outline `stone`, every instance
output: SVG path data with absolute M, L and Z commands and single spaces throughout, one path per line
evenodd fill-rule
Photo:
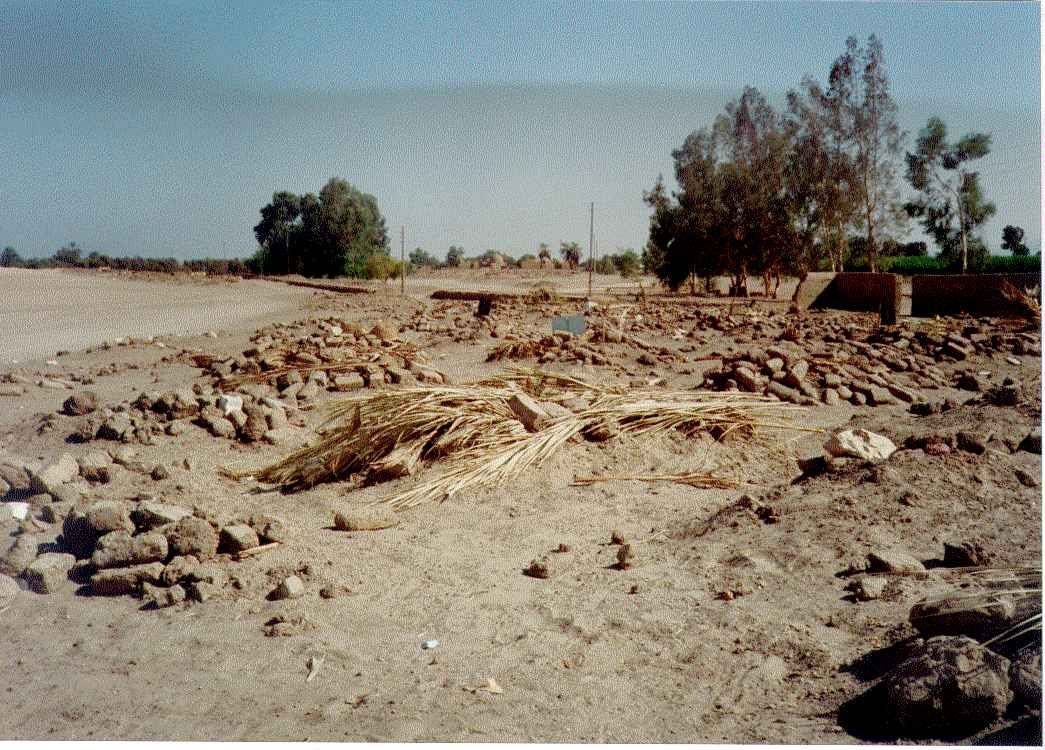
M 390 325 L 384 321 L 380 321 L 370 330 L 369 334 L 375 336 L 383 343 L 393 342 L 398 340 L 398 336 L 396 330 Z
M 797 404 L 802 403 L 805 398 L 800 392 L 781 383 L 775 381 L 768 384 L 767 393 L 775 396 L 781 400 Z
M 287 537 L 287 531 L 284 523 L 279 519 L 265 515 L 255 515 L 248 518 L 248 523 L 252 529 L 256 532 L 261 542 L 265 543 L 284 542 Z
M 119 412 L 106 418 L 99 427 L 96 434 L 99 439 L 121 441 L 129 438 L 134 433 L 134 427 L 130 419 L 129 415 L 123 412 Z
M 944 567 L 962 567 L 985 566 L 991 564 L 991 556 L 979 545 L 969 542 L 952 543 L 944 542 L 944 552 L 943 563 Z
M 167 540 L 162 533 L 154 532 L 147 532 L 134 537 L 124 531 L 113 531 L 99 538 L 95 550 L 91 556 L 91 563 L 99 570 L 108 568 L 133 566 L 167 559 L 169 548 Z
M 242 441 L 251 443 L 259 441 L 263 439 L 265 434 L 269 429 L 269 425 L 265 414 L 256 408 L 250 408 L 247 413 L 243 425 L 239 428 L 238 435 Z
M 73 416 L 82 416 L 91 413 L 97 409 L 98 401 L 97 395 L 93 392 L 89 391 L 84 391 L 73 394 L 63 403 L 62 410 L 66 415 Z
M 887 459 L 896 451 L 896 445 L 886 437 L 860 428 L 848 430 L 844 430 L 832 435 L 824 445 L 824 450 L 833 457 L 851 457 L 875 462 Z
M 280 600 L 300 598 L 305 592 L 304 582 L 296 574 L 283 579 L 272 594 L 272 598 L 276 600 Z
M 334 516 L 334 528 L 340 531 L 367 531 L 380 530 L 397 526 L 400 520 L 394 515 L 377 511 L 359 511 L 355 512 L 345 511 L 335 511 Z
M 155 584 L 160 582 L 164 567 L 160 562 L 152 563 L 121 568 L 112 568 L 100 571 L 91 576 L 90 582 L 92 593 L 99 595 L 118 595 L 135 594 L 139 592 L 143 583 Z
M 966 452 L 979 455 L 986 452 L 988 439 L 984 436 L 970 431 L 959 431 L 956 435 L 956 444 L 957 448 Z
M 288 426 L 269 430 L 264 435 L 264 441 L 270 443 L 278 447 L 291 448 L 302 447 L 309 442 L 310 432 L 293 426 Z
M 103 451 L 92 450 L 79 458 L 78 463 L 80 476 L 89 481 L 107 483 L 113 477 L 111 472 L 113 461 L 110 455 Z
M 103 534 L 115 531 L 123 531 L 129 534 L 134 532 L 135 526 L 131 519 L 129 508 L 124 503 L 117 501 L 100 501 L 91 505 L 86 512 L 87 520 L 93 530 L 99 534 Z
M 759 380 L 754 372 L 744 367 L 738 367 L 733 372 L 733 377 L 736 381 L 741 389 L 748 392 L 754 392 L 758 390 L 760 385 Z
M 50 594 L 57 593 L 68 585 L 68 574 L 77 561 L 73 554 L 50 552 L 41 555 L 26 568 L 22 575 L 32 591 L 41 594 Z
M 231 438 L 235 436 L 236 432 L 236 427 L 232 422 L 225 418 L 223 414 L 215 407 L 206 406 L 200 411 L 200 419 L 212 435 L 216 437 Z
M 869 565 L 868 570 L 872 572 L 895 573 L 909 573 L 922 572 L 926 570 L 922 562 L 909 554 L 898 550 L 878 549 L 867 555 Z
M 509 398 L 508 405 L 515 416 L 529 432 L 537 432 L 550 421 L 550 417 L 541 404 L 525 394 L 518 393 Z
M 869 601 L 879 599 L 882 595 L 888 582 L 886 578 L 879 576 L 865 576 L 854 582 L 849 588 L 853 593 L 855 598 L 860 601 Z
M 191 581 L 184 584 L 187 596 L 191 600 L 202 603 L 210 600 L 216 597 L 221 591 L 221 587 L 201 581 Z
M 193 580 L 194 575 L 200 566 L 200 561 L 195 557 L 190 555 L 188 556 L 175 556 L 166 565 L 161 576 L 161 580 L 164 585 L 170 586 L 178 583 L 184 580 Z
M 30 477 L 24 466 L 20 465 L 9 459 L 0 459 L 0 480 L 7 484 L 10 490 L 24 492 L 30 489 L 31 482 Z
M 234 553 L 259 546 L 260 542 L 257 534 L 249 525 L 229 525 L 221 529 L 219 546 L 223 551 Z
M 169 478 L 169 472 L 167 468 L 161 464 L 156 464 L 150 472 L 151 478 L 155 481 L 160 481 Z
M 854 395 L 852 390 L 843 384 L 839 384 L 836 388 L 837 393 L 841 399 L 846 401 L 850 401 Z
M 142 596 L 147 605 L 157 608 L 165 608 L 185 601 L 187 596 L 187 592 L 182 586 L 177 584 L 167 587 L 159 587 L 147 582 L 142 582 L 141 586 L 142 590 Z
M 219 589 L 225 586 L 228 582 L 228 577 L 224 570 L 218 565 L 214 563 L 201 563 L 189 576 L 191 581 L 203 583 L 213 586 Z
M 59 486 L 72 481 L 79 473 L 79 465 L 73 456 L 67 453 L 63 453 L 56 459 L 46 464 L 32 475 L 31 482 L 31 488 L 34 493 L 50 493 Z
M 223 394 L 218 397 L 216 405 L 224 417 L 229 417 L 233 412 L 242 411 L 244 405 L 242 396 L 231 394 Z
M 955 386 L 961 390 L 980 392 L 986 390 L 980 379 L 974 373 L 962 373 L 959 377 Z
M 37 537 L 31 534 L 23 534 L 6 543 L 6 547 L 0 555 L 0 573 L 17 578 L 33 562 L 36 557 L 39 545 Z
M 62 528 L 61 541 L 65 549 L 75 555 L 79 560 L 90 557 L 100 534 L 93 529 L 85 514 L 74 507 L 64 519 Z
M 1040 455 L 1041 453 L 1041 429 L 1036 429 L 1023 438 L 1017 449 L 1024 451 Z
M 41 508 L 41 517 L 44 522 L 52 524 L 63 522 L 73 507 L 73 503 L 60 501 L 55 501 Z
M 20 594 L 21 589 L 15 579 L 5 574 L 0 574 L 0 611 L 2 611 Z
M 831 388 L 826 388 L 822 394 L 821 399 L 824 404 L 830 406 L 837 406 L 842 402 L 837 391 Z
M 335 376 L 333 383 L 336 390 L 341 391 L 350 391 L 364 388 L 366 384 L 362 376 L 357 373 L 348 373 Z
M 875 406 L 896 404 L 897 400 L 892 394 L 888 388 L 877 386 L 869 386 L 867 394 L 869 403 Z
M 913 737 L 944 737 L 965 736 L 988 725 L 1003 715 L 1014 696 L 1009 686 L 1009 660 L 966 637 L 940 636 L 926 641 L 918 654 L 896 667 L 883 679 L 886 701 L 896 722 L 905 735 Z
M 1040 646 L 1036 648 L 1025 648 L 1013 659 L 1010 670 L 1010 684 L 1016 699 L 1032 709 L 1040 709 L 1042 705 L 1042 653 Z
M 173 524 L 182 519 L 192 515 L 191 510 L 165 503 L 152 501 L 146 501 L 139 504 L 135 509 L 130 512 L 131 517 L 137 527 L 141 530 L 152 530 L 169 524 Z
M 163 532 L 167 540 L 169 551 L 175 555 L 191 555 L 202 561 L 214 557 L 217 552 L 219 541 L 218 535 L 214 528 L 206 520 L 189 515 L 179 519 L 175 524 L 163 527 Z

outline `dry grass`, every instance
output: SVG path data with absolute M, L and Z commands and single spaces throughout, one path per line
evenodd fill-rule
M 1036 296 L 1028 291 L 1017 287 L 1006 279 L 1001 285 L 1000 290 L 1001 296 L 1011 303 L 1019 311 L 1022 316 L 1033 323 L 1036 327 L 1040 327 L 1041 319 L 1041 313 L 1040 304 Z
M 1002 651 L 1016 650 L 1033 640 L 1040 641 L 1042 592 L 1040 567 L 1022 568 L 968 568 L 952 571 L 951 583 L 957 588 L 921 601 L 912 608 L 910 619 L 917 629 L 927 635 L 945 634 L 949 635 L 962 634 L 975 638 Z
M 562 301 L 561 296 L 546 282 L 539 282 L 524 294 L 522 298 L 525 303 L 532 305 L 538 305 L 548 303 L 558 303 Z
M 621 434 L 644 435 L 674 430 L 690 437 L 705 433 L 718 440 L 730 436 L 751 439 L 764 431 L 801 430 L 790 417 L 803 409 L 761 396 L 745 394 L 605 388 L 563 375 L 519 368 L 494 379 L 458 386 L 427 385 L 354 396 L 331 405 L 318 442 L 254 473 L 261 480 L 292 488 L 301 488 L 371 470 L 376 465 L 386 465 L 390 456 L 410 467 L 444 460 L 449 467 L 440 475 L 383 499 L 398 509 L 446 499 L 471 487 L 496 485 L 516 479 L 525 470 L 544 461 L 584 431 L 612 422 Z M 509 409 L 508 401 L 521 391 L 546 402 L 564 402 L 580 397 L 587 400 L 589 407 L 557 416 L 536 432 L 528 432 Z

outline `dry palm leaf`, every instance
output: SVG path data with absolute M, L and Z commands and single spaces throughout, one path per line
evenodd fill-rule
M 449 468 L 436 478 L 418 484 L 383 500 L 400 509 L 433 500 L 444 500 L 470 487 L 499 485 L 516 479 L 522 472 L 554 455 L 564 444 L 587 429 L 612 421 L 622 434 L 643 435 L 674 430 L 691 437 L 705 432 L 717 440 L 729 435 L 752 439 L 759 430 L 804 430 L 789 418 L 802 408 L 754 394 L 605 388 L 564 375 L 520 368 L 494 379 L 462 386 L 428 385 L 353 396 L 331 406 L 319 441 L 259 471 L 240 471 L 238 475 L 254 474 L 260 480 L 298 489 L 378 468 L 391 453 L 407 454 L 420 465 L 443 459 Z M 528 432 L 509 407 L 508 401 L 521 392 L 550 403 L 582 396 L 591 406 L 576 413 L 564 409 L 535 432 Z

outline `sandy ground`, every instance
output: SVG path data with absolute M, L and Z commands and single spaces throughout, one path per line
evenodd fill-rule
M 66 270 L 31 270 L 0 268 L 0 362 L 7 363 L 47 357 L 60 350 L 77 350 L 125 337 L 198 335 L 208 331 L 255 326 L 275 316 L 286 316 L 298 308 L 310 292 L 269 282 L 245 281 L 234 284 L 193 282 L 188 279 L 149 281 L 102 273 L 89 273 Z
M 349 534 L 331 529 L 333 513 L 384 496 L 387 484 L 358 490 L 346 481 L 286 495 L 251 480 L 233 481 L 216 472 L 220 466 L 256 466 L 285 453 L 275 446 L 245 446 L 196 429 L 135 449 L 141 462 L 170 468 L 162 481 L 127 470 L 111 484 L 90 486 L 89 499 L 129 499 L 143 492 L 184 507 L 198 506 L 221 519 L 262 511 L 285 521 L 289 537 L 278 549 L 228 566 L 238 583 L 210 602 L 149 611 L 131 597 L 97 597 L 70 581 L 66 591 L 44 596 L 23 590 L 0 615 L 0 670 L 7 678 L 0 719 L 0 739 L 42 739 L 846 743 L 864 739 L 837 719 L 840 706 L 866 689 L 872 677 L 854 667 L 869 653 L 910 635 L 907 613 L 917 599 L 947 583 L 940 577 L 899 579 L 883 599 L 853 602 L 839 573 L 875 548 L 902 548 L 923 561 L 941 556 L 943 541 L 975 541 L 991 552 L 997 565 L 1041 564 L 1041 490 L 1015 480 L 1014 471 L 1041 476 L 1041 456 L 993 445 L 983 456 L 901 451 L 882 475 L 855 474 L 796 483 L 796 457 L 818 454 L 825 434 L 810 431 L 774 448 L 671 436 L 571 446 L 512 486 L 469 491 L 441 505 L 426 505 L 402 514 L 398 528 Z M 2 303 L 34 322 L 51 315 L 52 327 L 21 330 L 3 314 L 3 358 L 33 355 L 39 359 L 0 369 L 33 377 L 97 371 L 116 362 L 118 372 L 98 375 L 91 387 L 104 405 L 133 400 L 141 390 L 161 391 L 209 381 L 191 364 L 159 361 L 179 349 L 237 355 L 262 321 L 332 315 L 368 325 L 432 306 L 420 293 L 408 302 L 389 295 L 332 295 L 261 282 L 157 284 L 51 272 L 3 274 L 0 283 L 39 290 Z M 1021 408 L 973 407 L 917 420 L 901 405 L 871 409 L 843 405 L 810 409 L 804 428 L 868 427 L 902 442 L 904 435 L 966 423 L 1018 438 L 1040 424 L 1040 357 L 1025 356 L 1015 365 L 991 360 L 991 378 L 1015 377 L 1032 400 Z M 30 386 L 22 397 L 0 399 L 0 449 L 31 461 L 120 444 L 64 442 L 76 419 L 57 416 L 57 429 L 40 431 L 70 392 Z M 575 474 L 678 471 L 707 466 L 742 483 L 733 491 L 628 481 L 571 488 Z M 454 341 L 412 334 L 439 367 L 461 380 L 497 372 L 484 356 L 496 340 Z M 219 329 L 219 338 L 165 336 L 165 347 L 136 345 L 86 353 L 76 348 L 119 336 Z M 302 599 L 270 602 L 271 581 L 296 570 L 307 583 Z M 611 532 L 620 531 L 636 548 L 635 566 L 615 571 Z M 767 524 L 736 503 L 743 492 L 774 508 L 778 521 Z M 531 559 L 548 554 L 553 574 L 542 581 L 521 574 Z M 658 366 L 674 387 L 692 387 L 700 376 Z M 286 635 L 266 637 L 264 625 L 278 615 L 287 619 Z M 58 348 L 74 349 L 54 367 L 42 362 Z M 704 351 L 730 343 L 709 331 Z M 68 311 L 58 299 L 89 301 L 91 306 Z M 586 365 L 573 371 L 598 380 L 605 373 Z M 344 594 L 327 600 L 317 593 L 327 584 Z M 533 313 L 525 322 L 542 328 L 548 321 Z M 933 397 L 970 395 L 946 388 Z M 37 531 L 43 545 L 59 532 Z M 157 300 L 178 304 L 176 317 Z

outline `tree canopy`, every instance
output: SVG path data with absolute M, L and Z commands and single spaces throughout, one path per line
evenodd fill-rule
M 1019 227 L 1011 225 L 1006 225 L 1003 230 L 1003 237 L 1002 248 L 1010 251 L 1013 256 L 1020 257 L 1024 257 L 1029 255 L 1029 247 L 1022 242 L 1024 235 L 1024 230 Z
M 995 206 L 985 198 L 980 187 L 977 173 L 968 169 L 967 163 L 985 156 L 990 153 L 991 135 L 982 133 L 970 133 L 953 143 L 948 142 L 945 122 L 934 116 L 921 131 L 913 153 L 907 153 L 907 180 L 918 193 L 918 197 L 905 205 L 908 215 L 920 219 L 926 232 L 933 237 L 941 252 L 941 258 L 965 272 L 984 263 L 989 254 L 984 241 L 973 232 L 996 212 Z
M 384 220 L 373 196 L 363 193 L 343 179 L 331 178 L 316 196 L 310 193 L 300 196 L 285 191 L 275 193 L 271 202 L 260 210 L 261 220 L 254 228 L 254 234 L 261 248 L 256 258 L 264 273 L 299 273 L 309 277 L 347 275 L 357 277 L 369 276 L 374 267 L 373 256 L 388 256 L 388 239 Z

